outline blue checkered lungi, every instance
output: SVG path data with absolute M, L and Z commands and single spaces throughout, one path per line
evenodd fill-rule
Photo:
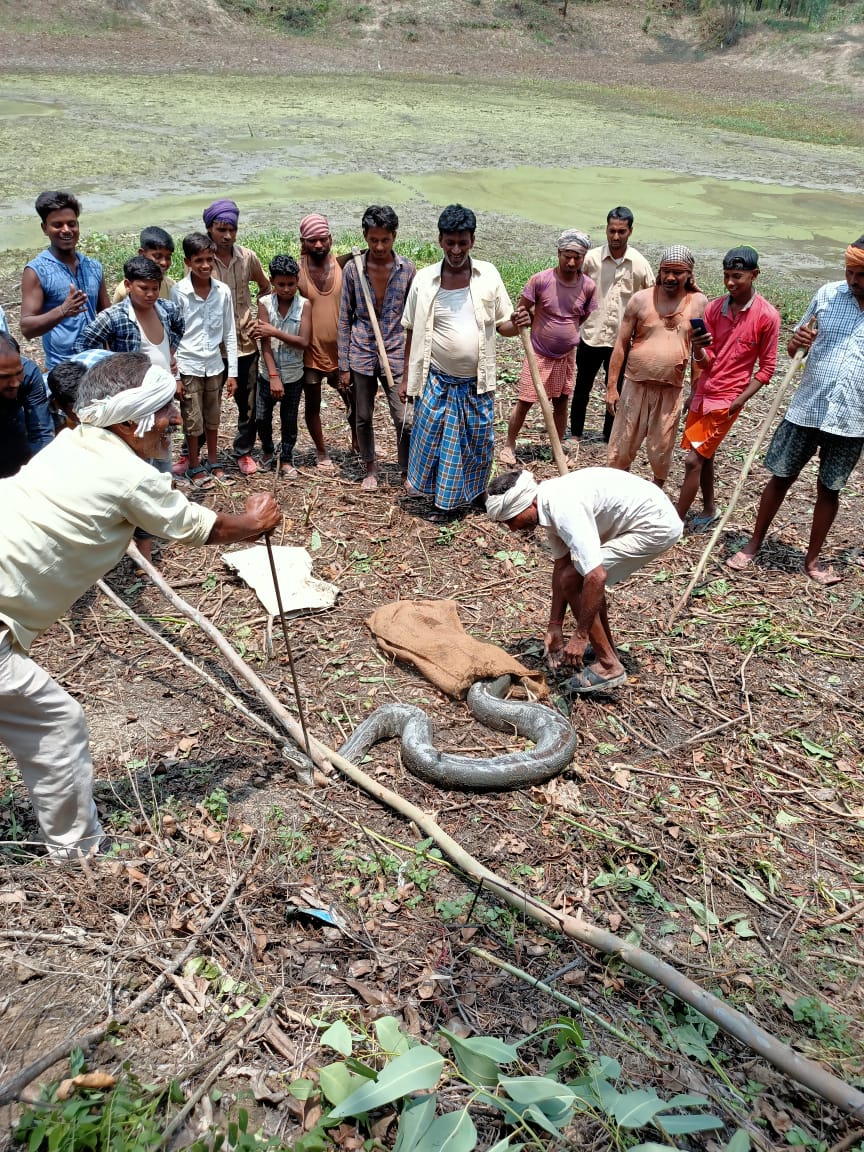
M 493 459 L 494 445 L 494 392 L 477 395 L 476 378 L 454 378 L 433 366 L 430 370 L 425 388 L 415 404 L 408 465 L 407 481 L 409 486 L 432 499 L 436 507 L 448 510 L 468 503 L 485 491 Z

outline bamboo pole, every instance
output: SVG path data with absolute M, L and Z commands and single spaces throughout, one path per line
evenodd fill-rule
M 781 405 L 787 394 L 796 372 L 806 354 L 802 348 L 795 353 L 783 378 L 778 387 L 768 412 L 759 428 L 743 465 L 731 497 L 726 508 L 693 570 L 689 583 L 672 610 L 667 622 L 667 629 L 670 629 L 687 602 L 703 571 L 709 557 L 727 524 L 739 500 L 754 460 Z
M 541 379 L 528 327 L 520 327 L 519 334 L 522 341 L 532 380 L 537 395 L 549 438 L 554 460 L 559 472 L 563 477 L 569 473 L 569 467 L 555 426 L 553 411 Z

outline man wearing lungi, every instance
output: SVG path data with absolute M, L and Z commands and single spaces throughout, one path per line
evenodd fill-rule
M 531 340 L 540 377 L 552 406 L 554 420 L 559 439 L 563 442 L 566 429 L 569 398 L 574 394 L 576 348 L 580 339 L 580 324 L 598 306 L 595 282 L 582 271 L 585 256 L 591 245 L 590 237 L 575 229 L 568 229 L 557 238 L 558 266 L 540 272 L 531 277 L 522 291 L 519 303 L 532 317 Z M 516 439 L 530 409 L 537 398 L 526 357 L 518 382 L 517 399 L 509 419 L 506 444 L 499 457 L 502 464 L 512 468 L 516 463 Z
M 405 371 L 399 394 L 404 401 L 408 396 L 415 402 L 406 487 L 408 494 L 429 496 L 438 510 L 445 513 L 476 500 L 485 490 L 493 459 L 496 332 L 509 337 L 531 322 L 527 313 L 515 312 L 500 275 L 492 264 L 470 258 L 476 231 L 476 214 L 460 205 L 447 206 L 438 220 L 438 241 L 444 255 L 441 262 L 418 271 L 410 288 L 401 323 L 406 330 Z

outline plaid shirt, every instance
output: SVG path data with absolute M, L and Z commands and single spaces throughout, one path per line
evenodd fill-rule
M 107 347 L 114 352 L 138 352 L 141 347 L 141 329 L 130 313 L 131 304 L 127 298 L 100 313 L 86 325 L 76 340 L 74 352 L 78 353 L 90 349 Z M 157 299 L 154 306 L 167 334 L 171 351 L 175 352 L 185 331 L 185 322 L 182 311 L 176 303 Z
M 378 376 L 384 369 L 379 364 L 378 351 L 369 313 L 359 280 L 356 265 L 352 258 L 343 268 L 343 281 L 338 328 L 338 359 L 340 371 L 354 370 L 366 376 Z M 415 265 L 409 260 L 394 253 L 394 262 L 388 282 L 380 314 L 376 313 L 393 378 L 399 380 L 403 374 L 405 337 L 401 319 L 407 295 L 415 274 Z M 375 302 L 375 292 L 367 273 L 366 279 L 371 299 Z M 361 257 L 365 269 L 366 255 Z
M 799 426 L 817 428 L 826 433 L 849 438 L 864 438 L 864 313 L 845 281 L 824 285 L 813 298 L 799 326 L 804 326 L 815 314 L 818 322 L 818 334 L 808 355 L 802 380 L 786 412 L 786 420 Z

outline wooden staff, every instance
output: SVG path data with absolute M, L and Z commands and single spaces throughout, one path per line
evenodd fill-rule
M 798 369 L 804 358 L 805 350 L 800 348 L 795 354 L 776 392 L 773 402 L 758 431 L 743 465 L 736 485 L 726 509 L 719 521 L 695 567 L 687 587 L 675 605 L 668 619 L 667 628 L 671 628 L 687 601 L 701 576 L 710 555 L 738 502 L 756 455 L 759 450 Z
M 544 419 L 555 463 L 561 476 L 568 475 L 569 467 L 555 425 L 553 411 L 540 376 L 539 370 L 528 327 L 520 327 L 519 331 L 533 383 Z

